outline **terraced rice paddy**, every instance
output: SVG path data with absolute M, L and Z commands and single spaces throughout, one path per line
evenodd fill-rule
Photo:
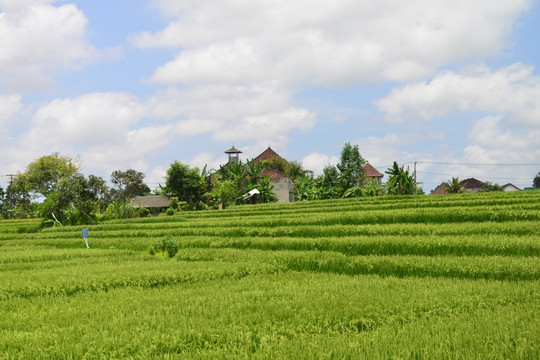
M 221 211 L 182 213 L 174 216 L 112 221 L 89 227 L 91 249 L 87 250 L 78 227 L 49 228 L 39 232 L 37 221 L 0 221 L 0 359 L 80 359 L 149 358 L 170 359 L 211 358 L 370 359 L 410 358 L 443 359 L 540 359 L 540 191 L 513 193 L 495 193 L 431 196 L 368 198 L 237 207 Z M 180 252 L 172 259 L 147 254 L 148 247 L 170 235 L 179 243 Z

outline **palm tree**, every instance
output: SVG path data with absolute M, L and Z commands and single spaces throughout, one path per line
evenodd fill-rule
M 398 195 L 402 195 L 403 185 L 406 180 L 404 174 L 403 166 L 400 168 L 394 160 L 392 168 L 387 169 L 385 173 L 389 175 L 387 183 L 387 187 L 390 189 L 397 187 Z
M 464 188 L 464 185 L 460 182 L 458 177 L 451 177 L 453 178 L 445 183 L 444 184 L 444 188 L 447 193 L 462 193 Z

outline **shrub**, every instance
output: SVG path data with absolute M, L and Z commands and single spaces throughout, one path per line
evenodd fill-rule
M 167 215 L 171 216 L 174 215 L 175 211 L 173 208 L 169 207 L 168 209 L 167 207 L 166 214 Z
M 169 236 L 168 237 L 155 244 L 153 248 L 149 250 L 149 254 L 153 255 L 157 252 L 162 254 L 167 253 L 168 257 L 171 258 L 175 256 L 177 254 L 178 250 L 178 245 L 176 241 Z

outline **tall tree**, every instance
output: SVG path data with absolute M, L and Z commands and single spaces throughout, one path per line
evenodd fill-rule
M 105 200 L 108 193 L 108 188 L 104 179 L 100 177 L 92 175 L 86 178 L 81 173 L 77 173 L 71 176 L 63 178 L 58 182 L 56 190 L 49 193 L 40 208 L 41 215 L 46 219 L 53 219 L 52 214 L 63 223 L 75 224 L 88 223 L 95 223 L 97 220 L 97 214 L 105 210 L 107 202 Z
M 45 197 L 51 192 L 57 190 L 58 183 L 61 179 L 70 177 L 79 171 L 80 167 L 78 161 L 66 156 L 61 156 L 58 152 L 53 154 L 41 157 L 28 165 L 24 173 L 19 173 L 14 180 L 14 190 L 21 192 L 27 192 L 41 195 Z
M 404 170 L 404 166 L 399 167 L 396 161 L 394 161 L 392 168 L 387 169 L 385 173 L 389 175 L 386 186 L 389 194 L 395 194 L 399 195 L 408 194 L 413 194 L 417 193 L 415 181 L 413 175 L 409 173 L 409 169 Z
M 175 160 L 167 171 L 166 180 L 166 187 L 167 193 L 174 195 L 180 199 L 178 200 L 189 202 L 199 202 L 206 189 L 206 184 L 205 179 L 201 176 L 197 167 L 191 168 L 187 165 L 181 163 Z
M 366 161 L 359 153 L 358 145 L 351 146 L 351 145 L 348 141 L 344 146 L 341 153 L 340 163 L 337 166 L 341 174 L 341 177 L 344 182 L 344 191 L 354 186 L 362 185 L 365 179 L 365 172 L 363 167 L 366 163 Z
M 132 169 L 129 169 L 125 171 L 117 170 L 113 171 L 111 175 L 111 181 L 116 187 L 114 194 L 114 198 L 121 200 L 129 199 L 135 196 L 140 195 L 144 195 L 150 193 L 149 187 L 144 183 L 145 175 L 144 173 L 136 171 Z
M 540 171 L 535 177 L 533 180 L 533 187 L 536 188 L 540 188 Z

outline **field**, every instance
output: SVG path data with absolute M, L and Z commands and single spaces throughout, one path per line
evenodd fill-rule
M 171 216 L 105 222 L 88 228 L 90 249 L 86 250 L 80 227 L 57 227 L 39 230 L 39 220 L 0 221 L 0 359 L 199 359 L 203 358 L 276 359 L 540 359 L 540 191 L 525 192 L 367 198 L 234 207 L 223 211 L 187 212 Z M 180 248 L 174 259 L 148 254 L 148 247 L 168 236 L 175 238 Z

